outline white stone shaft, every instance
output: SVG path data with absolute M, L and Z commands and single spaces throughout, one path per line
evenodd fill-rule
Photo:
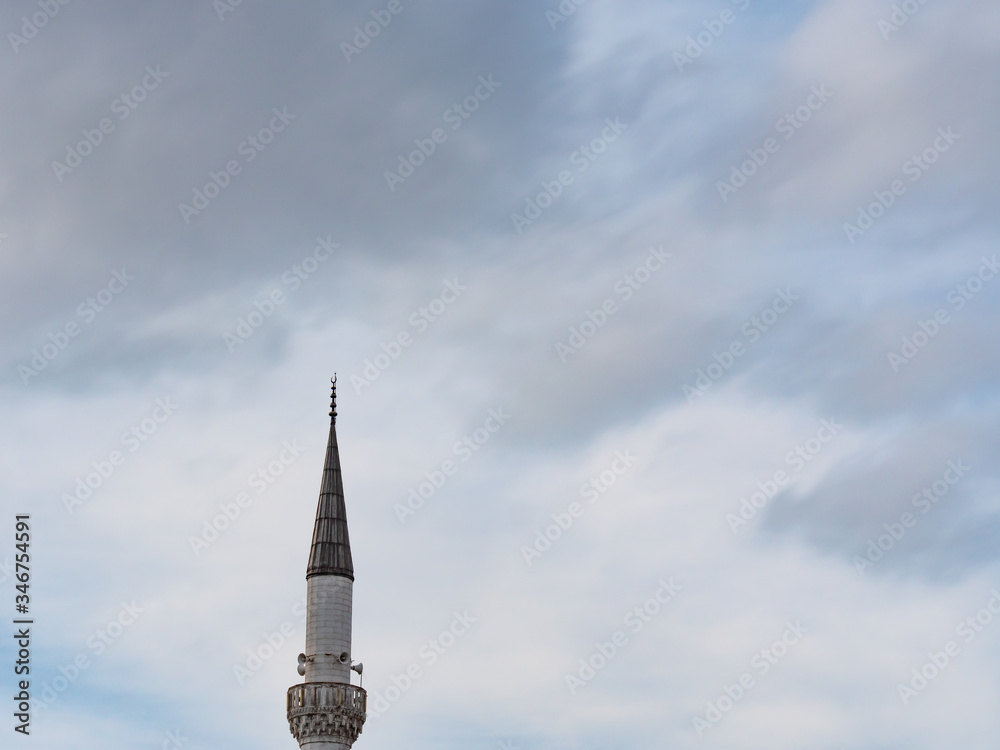
M 333 741 L 319 737 L 313 740 L 306 739 L 300 743 L 300 748 L 308 748 L 308 750 L 351 750 L 352 745 Z
M 307 658 L 304 682 L 317 682 L 350 683 L 353 581 L 347 577 L 336 575 L 316 575 L 307 579 L 307 614 L 305 654 Z M 341 654 L 346 654 L 346 659 L 342 661 Z

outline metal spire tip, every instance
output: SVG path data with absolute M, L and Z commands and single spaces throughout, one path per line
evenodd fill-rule
M 337 379 L 336 372 L 334 376 L 331 380 L 332 387 L 331 398 L 331 408 L 330 415 L 334 423 L 337 415 L 336 408 L 336 387 Z

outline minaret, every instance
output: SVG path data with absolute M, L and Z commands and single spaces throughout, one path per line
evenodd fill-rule
M 304 683 L 290 687 L 287 696 L 287 714 L 291 732 L 303 750 L 349 750 L 362 730 L 366 715 L 366 691 L 350 684 L 351 659 L 352 603 L 354 572 L 348 531 L 336 427 L 336 382 L 334 378 L 331 399 L 331 424 L 307 572 L 307 608 L 305 653 L 299 656 L 299 673 L 305 676 Z

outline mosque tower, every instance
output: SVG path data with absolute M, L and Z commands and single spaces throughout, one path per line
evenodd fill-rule
M 305 653 L 299 655 L 298 673 L 304 676 L 304 683 L 290 687 L 287 694 L 287 716 L 291 732 L 303 750 L 349 750 L 361 732 L 366 716 L 366 690 L 350 684 L 351 669 L 361 674 L 362 666 L 351 661 L 352 603 L 354 572 L 348 530 L 340 461 L 336 432 L 336 379 L 332 387 L 329 436 L 307 571 L 307 604 Z

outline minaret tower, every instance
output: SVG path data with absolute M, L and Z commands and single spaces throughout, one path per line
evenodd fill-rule
M 336 432 L 336 382 L 334 378 L 331 399 L 331 424 L 307 572 L 307 609 L 305 653 L 299 656 L 299 673 L 304 676 L 304 683 L 289 688 L 287 696 L 287 715 L 291 732 L 303 750 L 349 750 L 362 730 L 366 715 L 366 691 L 350 684 L 351 669 L 352 600 L 354 573 L 347 522 L 340 461 Z M 360 674 L 362 668 L 358 665 L 353 668 Z

